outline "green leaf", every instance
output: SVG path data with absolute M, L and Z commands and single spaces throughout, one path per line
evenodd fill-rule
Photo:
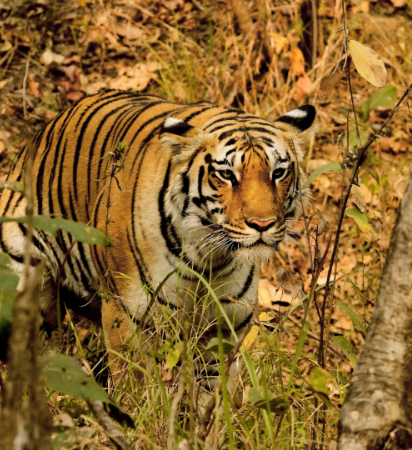
M 351 344 L 347 339 L 342 336 L 337 335 L 332 337 L 332 340 L 335 344 L 344 354 L 349 360 L 351 364 L 354 368 L 357 362 L 357 358 L 356 357 L 353 353 L 353 349 Z
M 12 312 L 14 296 L 14 293 L 9 291 L 4 290 L 0 290 L 0 361 L 6 361 L 8 345 L 9 338 L 11 330 L 12 318 Z
M 342 269 L 338 271 L 342 273 L 343 273 L 346 277 L 349 282 L 351 283 L 355 290 L 359 295 L 365 302 L 367 301 L 367 297 L 362 293 L 362 291 L 359 286 L 355 283 L 347 272 L 343 269 Z
M 351 149 L 353 149 L 358 145 L 357 136 L 355 128 L 351 128 L 349 135 L 349 145 Z M 369 137 L 368 131 L 360 127 L 359 131 L 360 139 L 360 145 L 361 147 L 365 145 L 368 141 Z
M 309 376 L 309 385 L 314 391 L 323 393 L 330 396 L 330 391 L 326 384 L 332 380 L 332 376 L 328 372 L 323 369 L 319 367 L 315 367 L 311 372 Z
M 214 353 L 218 353 L 219 349 L 219 339 L 216 337 L 210 340 L 207 346 L 207 350 L 208 350 Z M 233 348 L 234 346 L 230 341 L 223 339 L 222 340 L 223 348 L 223 352 L 226 354 L 230 352 Z
M 366 121 L 369 115 L 370 111 L 369 104 L 369 100 L 365 100 L 361 105 L 360 116 L 362 121 Z
M 10 268 L 4 268 L 0 266 L 0 290 L 13 291 L 15 291 L 17 287 L 19 281 L 19 277 L 12 272 Z
M 351 309 L 347 304 L 342 302 L 338 302 L 337 305 L 346 312 L 349 317 L 350 318 L 355 329 L 357 329 L 366 335 L 366 328 L 365 326 L 356 312 Z
M 56 355 L 43 357 L 44 364 L 42 372 L 45 378 L 45 385 L 52 390 L 87 401 L 100 401 L 104 403 L 109 415 L 117 420 L 130 426 L 134 424 L 131 418 L 116 405 L 113 401 L 109 399 L 107 392 L 95 381 L 84 373 L 80 366 L 78 361 L 65 355 L 56 354 Z
M 5 253 L 0 253 L 0 360 L 5 361 L 7 354 L 8 342 L 11 330 L 12 316 L 12 310 L 14 298 L 17 286 L 19 282 L 19 277 L 15 274 L 9 266 L 10 262 L 10 257 Z
M 256 387 L 252 387 L 249 391 L 249 400 L 254 407 L 262 409 L 269 410 L 279 415 L 284 414 L 289 407 L 289 403 L 286 397 L 277 397 L 268 389 L 261 386 Z
M 343 385 L 348 384 L 348 381 L 344 375 L 343 375 L 339 372 L 334 370 L 330 370 L 329 372 L 339 383 Z
M 171 369 L 176 366 L 176 365 L 178 362 L 180 357 L 180 353 L 178 349 L 176 349 L 169 351 L 169 352 L 166 356 L 166 367 L 167 369 Z
M 373 110 L 379 107 L 390 107 L 396 103 L 397 99 L 397 88 L 391 85 L 388 85 L 375 92 L 370 96 L 369 103 L 369 110 Z
M 354 219 L 357 224 L 364 239 L 369 242 L 377 239 L 377 234 L 373 226 L 369 224 L 368 219 L 366 214 L 362 212 L 355 208 L 345 210 L 345 214 L 346 216 Z
M 76 241 L 92 244 L 107 246 L 109 241 L 104 233 L 92 227 L 85 224 L 66 219 L 55 218 L 45 215 L 33 217 L 33 225 L 36 229 L 47 232 L 56 237 L 59 229 L 63 230 L 71 234 Z M 27 223 L 27 217 L 19 217 L 15 218 L 5 217 L 0 217 L 0 223 L 8 222 Z
M 79 364 L 75 359 L 63 355 L 57 354 L 52 356 L 44 357 L 44 361 L 43 374 L 46 379 L 46 386 L 58 392 L 88 401 L 100 401 L 106 403 L 111 402 L 106 391 L 104 391 L 100 385 L 84 373 Z
M 314 394 L 316 397 L 328 407 L 330 408 L 337 409 L 336 407 L 331 401 L 327 395 L 321 392 L 319 392 L 315 391 Z
M 10 262 L 10 257 L 5 253 L 0 253 L 0 290 L 15 291 L 19 282 L 19 278 L 13 271 L 9 266 Z
M 0 189 L 3 188 L 9 189 L 20 193 L 24 195 L 25 195 L 25 191 L 24 184 L 16 180 L 12 180 L 10 181 L 0 182 Z
M 303 190 L 307 187 L 320 175 L 325 172 L 330 171 L 334 171 L 338 173 L 342 173 L 342 168 L 340 164 L 336 162 L 330 162 L 332 163 L 328 163 L 321 166 L 312 173 L 302 187 L 301 190 Z

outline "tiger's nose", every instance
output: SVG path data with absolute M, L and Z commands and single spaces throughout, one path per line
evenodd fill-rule
M 260 221 L 256 219 L 252 219 L 251 221 L 247 222 L 247 225 L 252 228 L 255 229 L 260 232 L 264 232 L 265 231 L 271 227 L 276 223 L 276 219 L 271 219 L 263 221 Z

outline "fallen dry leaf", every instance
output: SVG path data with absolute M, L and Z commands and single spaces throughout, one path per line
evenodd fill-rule
M 298 77 L 294 94 L 293 95 L 293 100 L 297 101 L 298 102 L 302 100 L 307 96 L 314 90 L 314 86 L 309 77 L 305 72 L 304 74 Z
M 395 8 L 401 8 L 405 6 L 407 2 L 407 0 L 391 0 L 392 3 Z
M 305 74 L 305 60 L 302 51 L 296 46 L 294 46 L 289 53 L 290 65 L 290 69 L 292 73 L 296 76 L 301 76 Z
M 39 97 L 39 83 L 35 81 L 34 80 L 32 74 L 29 73 L 27 78 L 29 87 L 28 88 L 28 93 L 31 95 L 36 98 Z
M 166 372 L 162 377 L 162 381 L 165 382 L 171 382 L 173 379 L 173 374 L 170 372 Z
M 375 219 L 379 219 L 383 216 L 382 215 L 380 212 L 370 209 L 369 210 L 367 213 L 367 217 L 372 220 Z
M 49 66 L 52 62 L 56 62 L 58 64 L 62 63 L 62 61 L 66 58 L 63 56 L 53 52 L 50 48 L 47 48 L 43 53 L 41 56 L 40 61 L 44 64 Z
M 73 420 L 70 415 L 66 413 L 63 413 L 53 418 L 53 426 L 55 427 L 70 428 L 74 427 L 74 423 Z
M 319 222 L 318 231 L 318 235 L 320 236 L 327 230 L 329 222 L 327 217 L 321 210 L 317 209 L 317 211 L 319 218 L 320 224 Z
M 150 62 L 148 63 L 143 63 L 139 64 L 134 67 L 127 70 L 124 75 L 122 74 L 116 78 L 112 79 L 109 83 L 109 87 L 113 89 L 125 89 L 123 90 L 133 89 L 139 91 L 144 90 L 148 85 L 151 80 L 157 80 L 157 76 L 155 72 L 160 69 L 160 65 L 154 62 Z
M 351 198 L 352 202 L 356 205 L 361 212 L 366 212 L 364 211 L 368 208 L 365 201 L 365 197 L 364 192 L 361 187 L 354 185 L 353 184 L 351 191 Z
M 287 38 L 277 33 L 269 32 L 268 34 L 270 37 L 271 46 L 275 48 L 275 50 L 276 54 L 280 54 L 283 50 L 287 48 L 289 42 Z
M 10 79 L 11 78 L 0 81 L 0 89 L 4 89 L 2 88 L 6 87 L 10 80 Z
M 67 76 L 66 78 L 61 78 L 56 84 L 64 87 L 66 94 L 67 99 L 73 101 L 77 101 L 85 97 L 85 91 L 83 86 L 80 67 L 74 66 L 69 66 L 63 70 Z
M 295 301 L 291 294 L 280 289 L 279 290 L 269 281 L 265 279 L 260 279 L 258 287 L 258 297 L 259 307 L 263 309 L 274 309 L 278 310 L 281 308 L 287 308 L 296 302 Z
M 5 152 L 7 148 L 6 145 L 3 140 L 0 140 L 0 155 L 4 152 Z
M 401 140 L 397 141 L 391 138 L 387 137 L 386 137 L 380 142 L 380 146 L 383 151 L 391 151 L 397 154 L 401 152 L 402 153 L 406 152 L 408 150 L 409 146 L 408 142 L 405 140 Z
M 302 279 L 300 274 L 290 269 L 282 268 L 278 270 L 276 275 L 277 279 L 277 289 L 282 288 L 287 291 L 291 294 L 292 298 L 296 298 L 302 291 L 303 285 Z
M 344 270 L 348 274 L 350 274 L 356 265 L 357 261 L 356 255 L 345 255 L 342 259 L 338 261 L 337 268 L 337 280 L 343 276 L 342 273 L 339 273 L 340 270 Z M 324 269 L 321 273 L 318 280 L 318 285 L 324 285 L 327 280 L 327 276 L 329 268 L 329 264 L 325 264 Z M 331 281 L 334 281 L 334 269 L 332 273 Z

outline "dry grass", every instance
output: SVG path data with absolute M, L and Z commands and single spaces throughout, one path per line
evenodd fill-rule
M 204 99 L 241 108 L 271 120 L 302 103 L 311 103 L 317 106 L 319 129 L 316 139 L 312 141 L 305 162 L 308 174 L 328 160 L 341 162 L 350 100 L 346 73 L 340 69 L 333 73 L 342 45 L 341 0 L 320 0 L 317 14 L 317 42 L 313 43 L 312 11 L 309 2 L 287 0 L 221 1 L 197 1 L 174 0 L 151 2 L 147 0 L 55 2 L 0 2 L 0 171 L 0 181 L 4 180 L 13 154 L 53 117 L 77 100 L 102 88 L 122 88 L 151 93 L 178 102 L 192 102 Z M 261 332 L 245 353 L 250 368 L 242 379 L 244 402 L 240 409 L 225 401 L 214 432 L 217 437 L 214 448 L 237 448 L 268 449 L 333 447 L 337 435 L 336 422 L 353 364 L 333 340 L 329 338 L 325 369 L 340 373 L 328 382 L 330 404 L 325 415 L 322 403 L 309 384 L 311 371 L 318 366 L 320 321 L 315 303 L 308 313 L 309 332 L 297 361 L 296 372 L 291 374 L 291 365 L 295 358 L 304 310 L 300 305 L 290 315 L 291 295 L 275 293 L 277 269 L 290 267 L 301 274 L 305 292 L 309 292 L 311 279 L 307 239 L 297 244 L 284 245 L 271 264 L 264 268 L 260 291 L 272 329 L 270 333 Z M 335 303 L 342 302 L 350 306 L 367 326 L 376 296 L 394 221 L 412 159 L 408 151 L 411 129 L 409 113 L 404 107 L 395 117 L 385 137 L 372 146 L 360 175 L 359 185 L 368 207 L 383 214 L 381 219 L 372 221 L 378 236 L 377 242 L 366 242 L 353 221 L 345 218 L 340 243 L 333 307 L 327 306 L 327 315 L 330 319 L 330 336 L 345 335 L 357 355 L 364 341 L 363 333 L 355 329 L 348 315 Z M 188 338 L 185 371 L 150 364 L 151 370 L 140 383 L 130 383 L 114 394 L 115 400 L 123 404 L 135 421 L 136 427 L 125 432 L 137 448 L 167 448 L 170 407 L 181 379 L 186 381 L 174 432 L 177 443 L 185 438 L 197 448 L 198 442 L 191 435 L 195 419 L 190 414 L 191 361 L 195 356 L 196 341 Z M 412 80 L 409 43 L 412 39 L 410 6 L 395 8 L 390 0 L 380 1 L 347 1 L 349 36 L 374 48 L 383 58 L 388 70 L 388 82 L 398 89 L 398 97 Z M 55 418 L 67 413 L 64 434 L 56 428 L 56 448 L 111 448 L 83 402 L 50 392 L 49 407 Z M 105 376 L 101 335 L 83 322 L 66 320 L 61 351 L 85 359 L 103 383 Z M 330 232 L 334 230 L 342 191 L 342 178 L 336 174 L 323 174 L 313 184 L 314 200 L 310 227 L 312 235 L 318 221 L 315 208 L 322 210 L 329 219 L 329 231 L 317 240 L 321 255 L 325 252 Z M 253 407 L 248 400 L 248 391 L 255 383 L 269 387 L 274 394 L 289 396 L 290 409 L 282 416 Z M 352 78 L 357 108 L 376 90 L 353 71 Z M 370 113 L 361 131 L 367 136 L 384 122 L 390 108 L 378 108 Z M 153 348 L 156 353 L 165 355 L 172 350 L 178 333 L 168 326 L 168 349 Z M 301 221 L 293 226 L 301 233 L 305 229 Z M 322 285 L 327 278 L 324 270 L 317 281 Z M 318 307 L 323 302 L 322 295 L 317 296 Z

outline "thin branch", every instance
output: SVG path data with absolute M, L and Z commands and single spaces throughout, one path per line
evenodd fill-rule
M 327 299 L 331 290 L 330 281 L 335 259 L 339 243 L 339 239 L 341 230 L 346 207 L 350 196 L 352 186 L 357 178 L 359 170 L 365 159 L 367 150 L 375 140 L 381 133 L 384 128 L 388 125 L 392 118 L 399 108 L 402 103 L 409 95 L 412 90 L 412 84 L 407 88 L 404 92 L 401 98 L 391 112 L 386 120 L 379 129 L 360 150 L 356 164 L 345 195 L 341 209 L 336 232 L 336 236 L 332 252 L 326 283 L 324 298 L 323 315 L 325 312 Z
M 106 434 L 120 450 L 133 450 L 133 449 L 126 440 L 122 433 L 118 429 L 111 419 L 107 412 L 105 410 L 102 402 L 98 401 L 89 401 L 88 405 L 90 409 L 93 413 L 96 419 L 103 429 Z

